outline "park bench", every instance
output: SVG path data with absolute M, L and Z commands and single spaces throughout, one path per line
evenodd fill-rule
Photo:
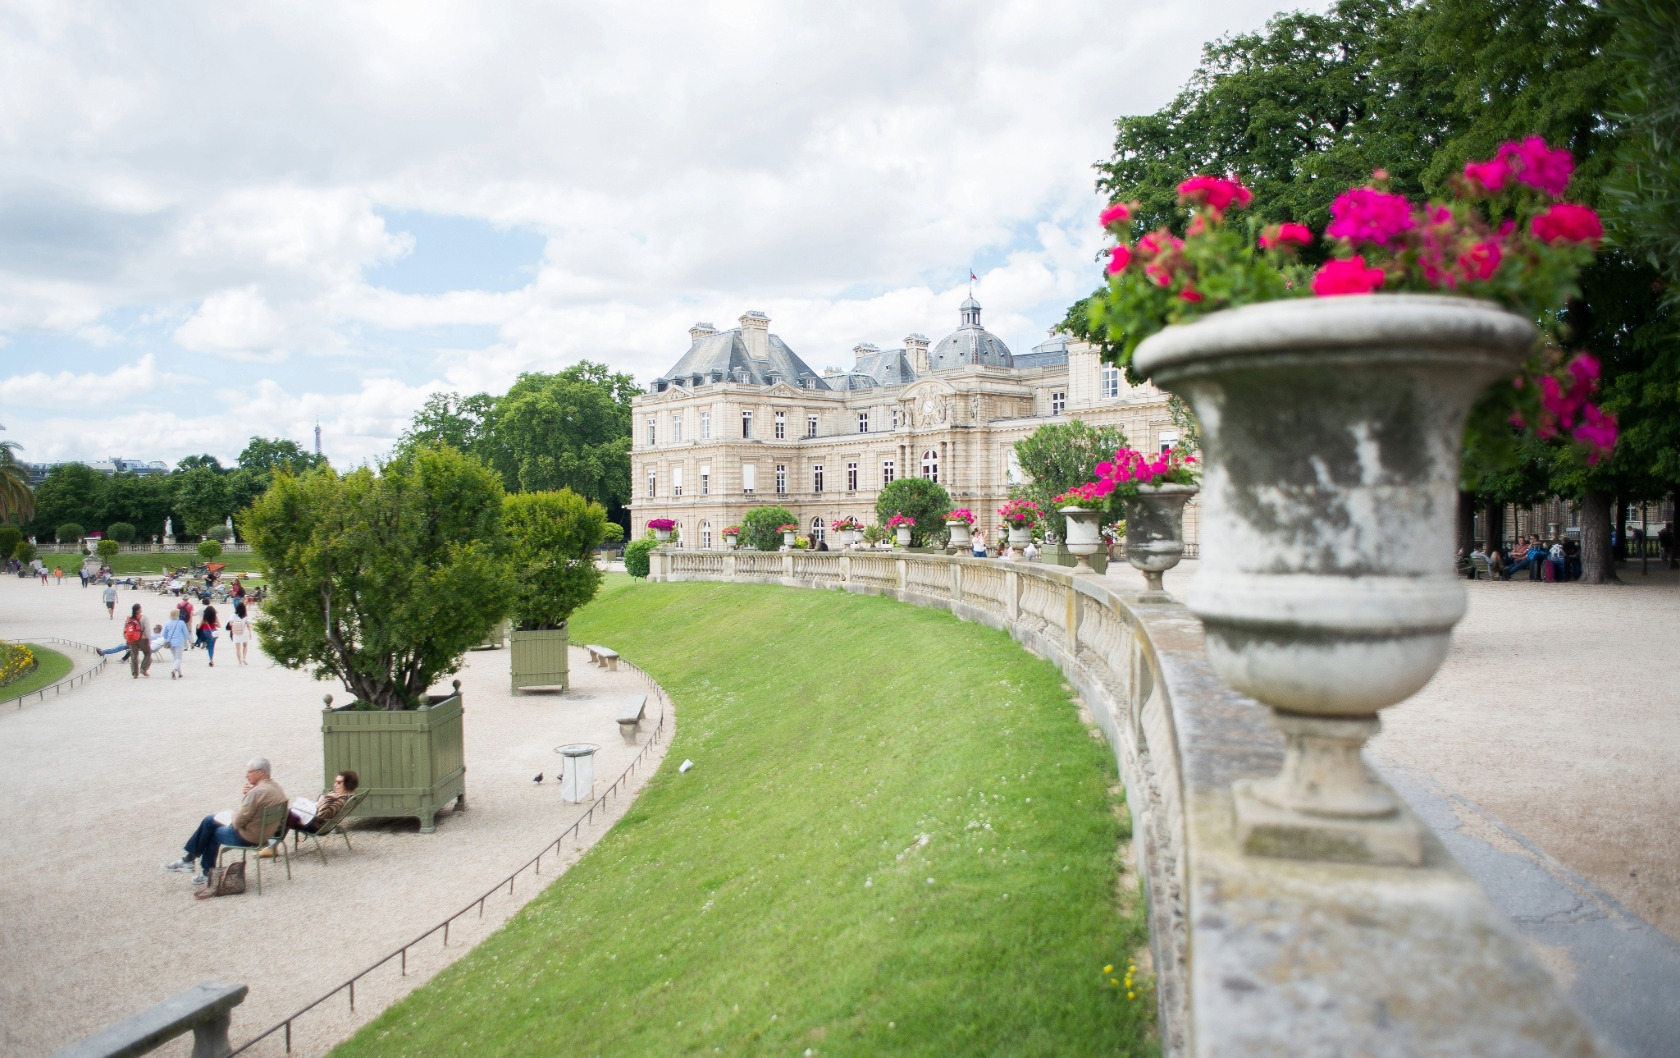
M 639 725 L 645 713 L 646 694 L 634 694 L 627 697 L 621 707 L 617 716 L 617 721 L 626 745 L 634 745 L 639 731 Z
M 55 1058 L 121 1058 L 148 1053 L 190 1030 L 194 1034 L 193 1056 L 223 1056 L 232 1052 L 228 1038 L 232 1009 L 243 1001 L 249 989 L 244 985 L 202 983 L 156 1005 L 104 1031 L 60 1051 Z
M 586 648 L 590 654 L 591 662 L 611 671 L 616 671 L 619 655 L 615 650 L 599 645 L 590 645 Z

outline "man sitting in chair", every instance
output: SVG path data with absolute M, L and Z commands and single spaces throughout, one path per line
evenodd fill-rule
M 288 814 L 289 829 L 316 835 L 336 819 L 359 785 L 359 776 L 352 770 L 345 770 L 335 776 L 332 789 L 324 793 L 315 805 L 314 812 L 307 822 L 295 806 Z M 273 849 L 266 849 L 258 855 L 271 859 L 274 855 Z
M 183 858 L 164 865 L 165 871 L 192 872 L 197 858 L 199 870 L 193 879 L 194 886 L 204 884 L 210 871 L 216 866 L 221 845 L 242 845 L 255 848 L 272 835 L 260 833 L 260 817 L 265 808 L 289 803 L 287 796 L 279 785 L 272 779 L 269 760 L 258 757 L 248 763 L 240 808 L 232 816 L 230 823 L 224 824 L 214 815 L 206 816 L 185 844 Z

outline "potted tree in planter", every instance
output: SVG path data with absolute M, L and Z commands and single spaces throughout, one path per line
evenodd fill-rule
M 886 524 L 886 528 L 894 532 L 896 536 L 896 543 L 899 548 L 908 548 L 911 543 L 913 531 L 916 523 L 914 519 L 903 515 L 893 515 Z
M 1253 236 L 1224 221 L 1253 197 L 1235 182 L 1199 175 L 1179 186 L 1180 201 L 1195 212 L 1182 240 L 1163 229 L 1134 238 L 1131 203 L 1111 206 L 1101 220 L 1120 240 L 1109 256 L 1110 287 L 1089 304 L 1091 321 L 1115 358 L 1189 401 L 1201 422 L 1203 459 L 1202 566 L 1186 601 L 1205 627 L 1210 661 L 1222 678 L 1271 707 L 1288 749 L 1280 776 L 1233 786 L 1237 840 L 1250 853 L 1402 864 L 1421 862 L 1420 828 L 1359 759 L 1380 711 L 1409 697 L 1435 674 L 1466 602 L 1453 568 L 1454 526 L 1465 449 L 1483 459 L 1513 448 L 1517 429 L 1575 442 L 1559 455 L 1592 464 L 1615 444 L 1616 422 L 1592 403 L 1599 367 L 1589 355 L 1564 355 L 1552 327 L 1603 233 L 1594 212 L 1562 201 L 1574 165 L 1569 155 L 1533 138 L 1501 147 L 1495 158 L 1470 163 L 1450 181 L 1451 199 L 1417 204 L 1389 191 L 1385 173 L 1335 200 L 1325 233 L 1333 258 L 1315 272 L 1295 262 L 1293 251 L 1318 239 L 1302 224 L 1273 225 Z
M 1025 500 L 1009 500 L 998 511 L 998 515 L 1007 528 L 1009 545 L 1015 550 L 1015 560 L 1021 560 L 1021 550 L 1030 542 L 1032 530 L 1042 518 L 1042 512 L 1036 503 Z
M 510 682 L 514 692 L 535 688 L 566 690 L 569 685 L 567 622 L 571 613 L 594 597 L 603 576 L 592 555 L 606 533 L 605 508 L 566 489 L 555 492 L 521 493 L 504 498 L 504 521 L 517 581 L 511 616 Z
M 673 519 L 657 518 L 648 520 L 647 527 L 653 534 L 655 539 L 661 543 L 669 541 L 676 524 Z
M 356 814 L 363 817 L 417 817 L 423 833 L 433 831 L 435 815 L 450 799 L 465 807 L 462 702 L 457 680 L 452 694 L 428 694 L 435 682 L 457 669 L 464 654 L 507 615 L 515 589 L 503 529 L 503 489 L 496 474 L 452 449 L 420 446 L 377 469 L 363 467 L 341 477 L 327 466 L 298 477 L 282 472 L 245 516 L 242 533 L 252 546 L 271 594 L 255 627 L 262 650 L 285 668 L 310 669 L 318 680 L 338 679 L 353 700 L 334 709 L 330 694 L 322 717 L 324 782 L 344 769 L 356 770 L 367 793 Z

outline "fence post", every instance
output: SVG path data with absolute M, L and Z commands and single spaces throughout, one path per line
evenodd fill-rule
M 898 591 L 903 594 L 907 589 L 907 573 L 908 563 L 907 559 L 901 556 L 895 556 L 897 585 Z
M 1005 573 L 1006 589 L 1004 602 L 1006 607 L 1006 616 L 1012 623 L 1020 618 L 1020 573 L 1010 570 Z

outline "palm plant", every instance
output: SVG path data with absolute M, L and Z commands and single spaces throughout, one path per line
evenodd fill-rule
M 33 492 L 29 482 L 29 471 L 27 466 L 16 458 L 15 452 L 21 447 L 15 441 L 0 441 L 0 523 L 16 520 L 25 521 L 33 516 L 35 508 Z

